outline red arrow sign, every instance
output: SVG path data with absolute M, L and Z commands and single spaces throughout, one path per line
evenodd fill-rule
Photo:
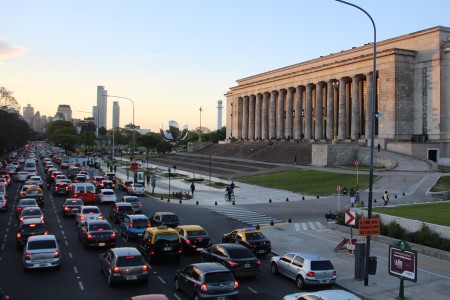
M 345 211 L 345 225 L 355 225 L 355 217 L 354 212 L 350 211 Z

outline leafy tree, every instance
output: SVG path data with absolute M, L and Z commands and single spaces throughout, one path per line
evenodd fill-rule
M 69 121 L 61 120 L 56 120 L 58 121 L 49 122 L 46 127 L 46 134 L 49 140 L 56 145 L 61 145 L 61 146 L 65 145 L 65 148 L 70 149 L 74 149 L 77 142 L 77 132 L 73 124 Z
M 172 145 L 168 142 L 163 140 L 159 142 L 156 147 L 158 152 L 163 153 L 170 152 L 172 148 Z
M 143 147 L 147 148 L 147 150 L 151 148 L 155 148 L 160 141 L 162 141 L 162 138 L 160 134 L 152 133 L 147 133 L 147 134 L 139 136 L 137 139 L 137 141 L 138 145 Z
M 15 149 L 23 146 L 34 136 L 34 132 L 24 120 L 17 114 L 11 113 L 1 110 L 0 111 L 0 148 L 3 153 L 11 151 Z
M 13 92 L 9 91 L 4 87 L 0 87 L 0 107 L 12 108 L 18 111 L 20 110 L 20 106 L 17 101 L 13 95 Z

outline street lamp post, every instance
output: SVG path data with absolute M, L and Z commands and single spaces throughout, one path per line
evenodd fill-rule
M 202 128 L 201 125 L 201 114 L 203 110 L 202 111 L 202 107 L 199 108 L 200 114 L 200 122 L 199 133 L 200 131 L 199 138 L 200 143 L 201 141 Z
M 360 10 L 366 14 L 369 18 L 373 26 L 373 70 L 372 107 L 371 118 L 372 126 L 371 130 L 370 161 L 369 187 L 368 208 L 368 218 L 370 219 L 372 216 L 373 181 L 374 149 L 375 122 L 376 110 L 376 98 L 377 84 L 376 65 L 376 27 L 374 21 L 370 15 L 370 14 L 360 7 L 354 4 L 345 1 L 339 0 L 335 0 L 337 1 L 354 7 Z M 364 284 L 366 286 L 368 286 L 368 282 L 370 259 L 370 236 L 367 236 L 366 240 L 365 259 Z

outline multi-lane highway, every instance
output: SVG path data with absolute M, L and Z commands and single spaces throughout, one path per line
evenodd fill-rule
M 61 217 L 60 206 L 65 197 L 55 197 L 45 190 L 45 214 L 49 233 L 57 236 L 61 247 L 62 265 L 59 270 L 38 270 L 25 273 L 22 266 L 22 252 L 16 250 L 16 243 L 15 238 L 17 223 L 15 216 L 15 209 L 19 196 L 20 183 L 14 182 L 9 190 L 10 205 L 7 212 L 0 214 L 0 287 L 13 299 L 58 299 L 63 298 L 67 300 L 76 299 L 125 299 L 131 296 L 152 293 L 164 293 L 171 299 L 190 299 L 186 295 L 174 290 L 173 281 L 175 270 L 200 260 L 199 255 L 183 255 L 180 263 L 166 262 L 155 263 L 151 265 L 151 275 L 148 284 L 121 284 L 113 288 L 108 286 L 104 275 L 99 272 L 99 255 L 105 249 L 90 249 L 86 250 L 78 239 L 77 227 L 74 219 Z M 178 215 L 182 224 L 197 224 L 202 226 L 208 231 L 214 243 L 220 243 L 222 234 L 243 226 L 240 222 L 201 206 L 180 205 L 176 203 L 169 203 L 143 197 L 144 209 L 143 213 L 149 216 L 156 211 L 172 211 Z M 281 277 L 275 277 L 270 274 L 269 267 L 270 256 L 261 258 L 261 274 L 255 278 L 238 279 L 240 286 L 240 299 L 281 299 L 284 295 L 298 291 L 294 283 Z M 123 237 L 118 237 L 116 246 L 135 246 L 135 241 L 127 242 Z M 108 218 L 110 205 L 106 204 L 100 207 L 104 215 Z M 41 161 L 38 170 L 43 178 Z M 117 233 L 118 224 L 112 224 Z M 125 192 L 117 191 L 118 197 Z

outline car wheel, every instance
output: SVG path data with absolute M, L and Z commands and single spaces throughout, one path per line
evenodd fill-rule
M 114 285 L 114 281 L 112 280 L 112 276 L 110 273 L 108 276 L 108 285 L 111 287 L 115 286 Z
M 278 273 L 278 269 L 276 263 L 272 263 L 271 266 L 271 272 L 273 275 L 277 275 Z
M 303 289 L 305 286 L 304 280 L 301 275 L 298 275 L 296 279 L 296 285 L 299 289 Z
M 176 277 L 174 282 L 175 288 L 175 290 L 179 291 L 181 290 L 180 285 L 179 279 L 177 278 Z

